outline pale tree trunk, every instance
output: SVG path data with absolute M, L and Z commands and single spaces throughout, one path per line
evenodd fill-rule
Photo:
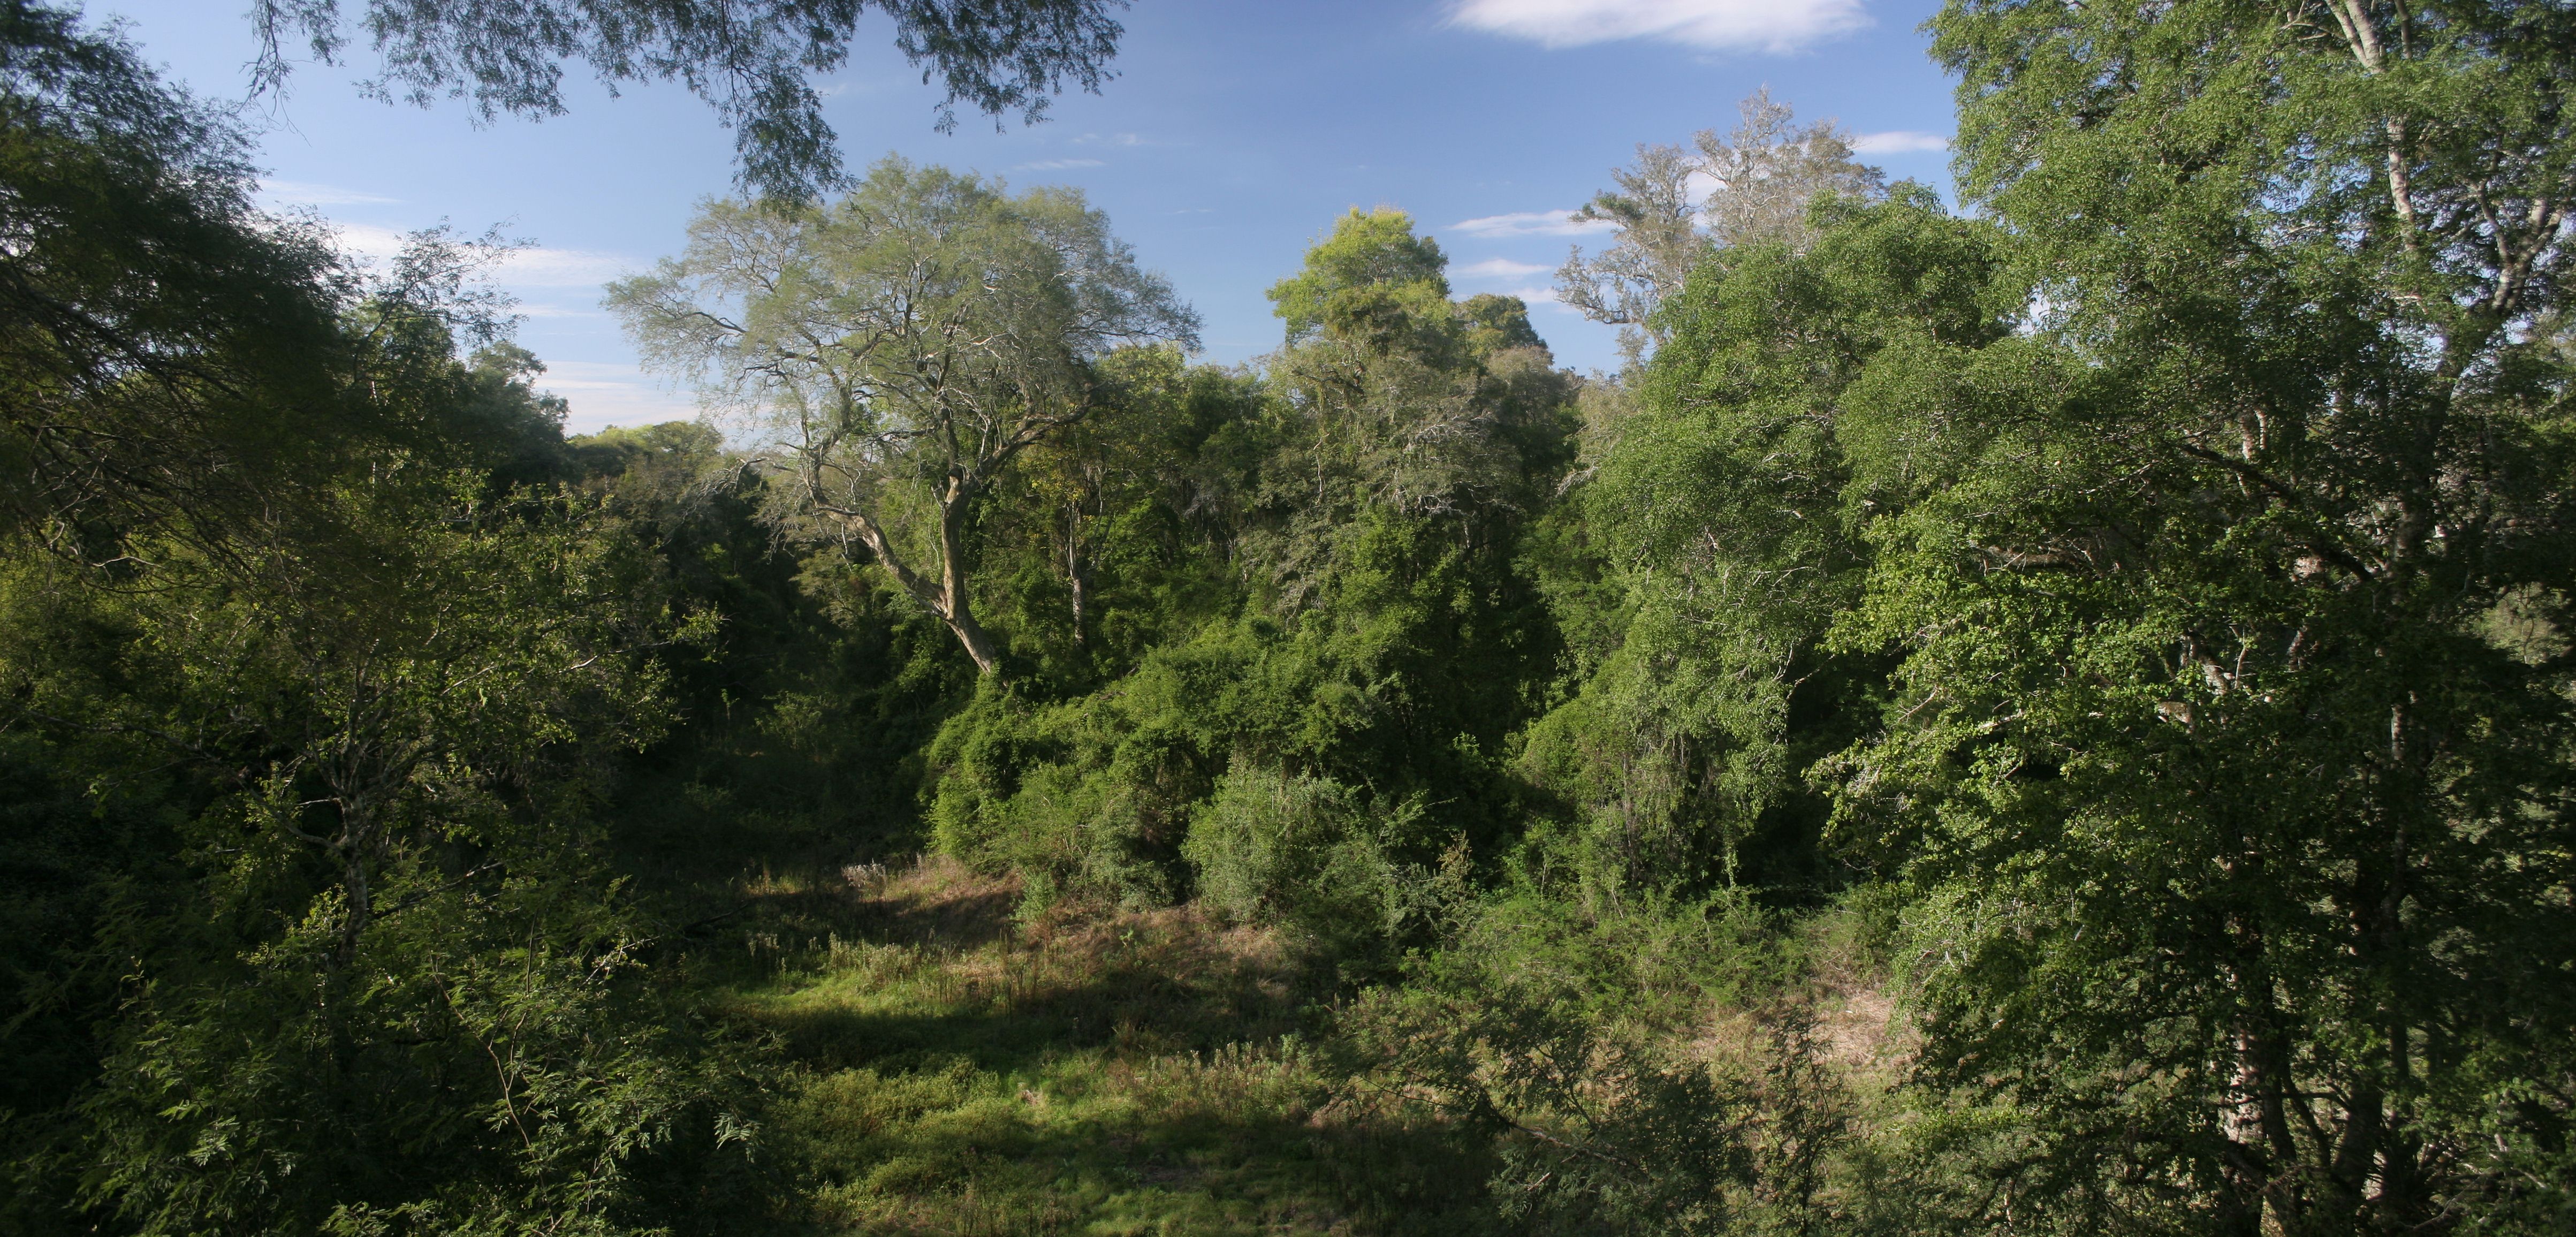
M 941 553 L 939 597 L 935 607 L 984 676 L 1000 673 L 1000 655 L 989 635 L 972 614 L 964 568 L 965 546 L 964 523 L 973 489 L 960 482 L 952 481 L 941 498 Z
M 965 572 L 965 517 L 976 488 L 962 479 L 952 478 L 938 495 L 941 512 L 936 579 L 924 576 L 904 562 L 884 529 L 864 511 L 823 503 L 818 486 L 812 490 L 818 508 L 836 517 L 866 545 L 881 567 L 946 624 L 984 676 L 999 674 L 1002 663 L 997 645 L 973 615 Z
M 1070 592 L 1070 604 L 1073 640 L 1078 647 L 1085 644 L 1087 597 L 1087 576 L 1081 553 L 1083 517 L 1080 501 L 1068 504 L 1066 512 L 1067 527 L 1064 542 L 1064 564 Z
M 1077 646 L 1084 644 L 1086 594 L 1086 583 L 1079 555 L 1079 541 L 1069 537 L 1066 544 L 1066 568 L 1068 575 L 1073 640 Z

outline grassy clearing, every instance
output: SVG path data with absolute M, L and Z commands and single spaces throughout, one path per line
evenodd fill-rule
M 854 868 L 834 879 L 763 877 L 747 884 L 744 914 L 691 964 L 741 1021 L 772 1034 L 793 1063 L 787 1094 L 772 1117 L 771 1144 L 795 1174 L 807 1221 L 824 1230 L 867 1233 L 1348 1234 L 1457 1231 L 1460 1217 L 1481 1211 L 1486 1151 L 1449 1120 L 1354 1093 L 1304 1033 L 1329 1019 L 1323 982 L 1276 931 L 1227 926 L 1194 907 L 1139 911 L 1062 905 L 1023 922 L 1017 882 L 977 876 L 942 860 L 895 868 Z

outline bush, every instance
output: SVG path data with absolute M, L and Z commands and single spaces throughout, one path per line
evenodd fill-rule
M 1421 814 L 1418 804 L 1408 800 L 1383 817 L 1374 815 L 1356 791 L 1330 779 L 1249 766 L 1229 771 L 1194 818 L 1183 852 L 1195 869 L 1200 900 L 1239 920 L 1290 923 L 1322 937 L 1357 943 L 1357 938 L 1394 934 L 1406 914 L 1400 874 L 1387 857 L 1381 835 L 1401 832 Z

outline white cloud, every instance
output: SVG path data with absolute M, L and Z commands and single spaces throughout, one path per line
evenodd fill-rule
M 1501 258 L 1494 258 L 1453 269 L 1453 273 L 1464 277 L 1482 279 L 1505 279 L 1539 273 L 1552 269 L 1544 265 L 1519 262 Z
M 1104 160 L 1086 158 L 1059 158 L 1016 165 L 1014 170 L 1033 171 L 1051 171 L 1104 166 Z
M 1851 143 L 1855 153 L 1878 155 L 1920 152 L 1943 151 L 1949 148 L 1949 139 L 1943 135 L 1927 132 L 1898 130 L 1859 135 Z
M 1659 39 L 1707 49 L 1756 49 L 1780 55 L 1870 24 L 1858 0 L 1455 0 L 1449 18 L 1454 24 L 1558 48 L 1635 38 Z
M 286 203 L 313 206 L 396 203 L 398 199 L 325 185 L 265 178 L 260 184 L 262 194 Z
M 535 379 L 535 387 L 564 397 L 568 403 L 567 430 L 576 433 L 590 433 L 612 425 L 641 426 L 675 420 L 695 420 L 700 411 L 691 397 L 672 391 L 632 365 L 574 361 L 548 361 L 546 372 Z
M 1520 212 L 1473 218 L 1451 225 L 1448 230 L 1487 238 L 1530 236 L 1571 236 L 1610 230 L 1617 225 L 1607 220 L 1574 220 L 1570 209 L 1552 211 Z

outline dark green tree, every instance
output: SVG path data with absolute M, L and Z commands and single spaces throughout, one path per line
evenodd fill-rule
M 69 554 L 113 558 L 117 527 L 137 519 L 198 523 L 207 531 L 283 496 L 273 481 L 341 459 L 367 418 L 323 359 L 351 355 L 338 315 L 354 286 L 318 233 L 259 217 L 248 204 L 252 180 L 241 138 L 213 114 L 161 86 L 127 43 L 81 29 L 69 12 L 13 0 L 0 11 L 0 226 L 12 240 L 0 253 L 0 511 L 14 532 L 32 532 Z
M 21 1064 L 0 1102 L 0 1223 L 13 1231 L 443 1232 L 579 1225 L 598 1232 L 668 1226 L 639 1183 L 660 1154 L 723 1165 L 742 1136 L 692 1014 L 644 981 L 646 924 L 604 868 L 595 817 L 622 757 L 668 719 L 656 649 L 691 629 L 668 607 L 658 566 L 597 503 L 517 488 L 562 467 L 561 406 L 528 387 L 534 359 L 503 344 L 457 355 L 498 323 L 495 302 L 465 282 L 475 246 L 420 236 L 383 279 L 360 279 L 311 233 L 256 214 L 237 133 L 154 80 L 129 48 L 47 8 L 0 9 L 0 205 L 12 237 L 0 259 L 0 452 L 9 517 L 0 534 L 0 773 L 13 793 L 0 852 L 0 927 L 10 1002 L 0 1047 Z
M 2575 135 L 2566 110 L 2576 18 L 2545 4 L 2210 6 L 2128 11 L 1974 3 L 1936 21 L 1936 53 L 1961 74 L 1963 187 L 2013 229 L 2031 341 L 1971 355 L 1924 348 L 1906 394 L 1852 418 L 1872 442 L 1854 494 L 1876 491 L 1876 579 L 1841 640 L 1906 648 L 1904 723 L 1850 761 L 1846 820 L 1914 831 L 1934 894 L 1924 913 L 1923 1015 L 1933 1076 L 2032 1113 L 2039 1136 L 2020 1181 L 2065 1210 L 2248 1233 L 2548 1228 L 2566 1216 L 2575 1007 L 2566 645 L 2558 639 L 2572 575 L 2565 355 L 2554 338 Z

